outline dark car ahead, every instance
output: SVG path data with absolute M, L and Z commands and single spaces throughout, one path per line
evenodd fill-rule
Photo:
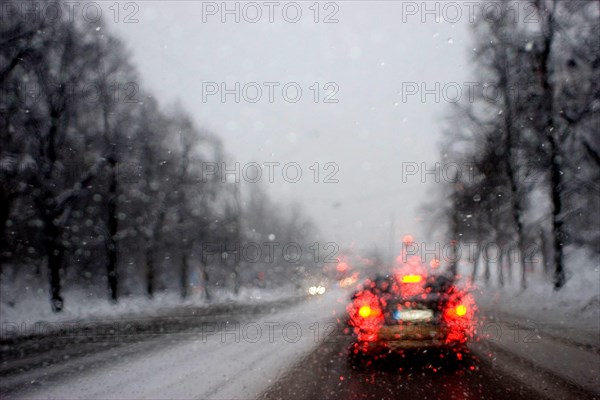
M 364 355 L 380 355 L 412 349 L 436 348 L 453 350 L 458 353 L 474 333 L 474 320 L 476 308 L 472 295 L 458 288 L 451 279 L 444 275 L 428 276 L 423 273 L 409 273 L 396 271 L 387 275 L 381 275 L 365 281 L 360 289 L 352 295 L 352 301 L 347 307 L 349 323 L 352 327 L 355 340 L 350 356 L 357 357 Z

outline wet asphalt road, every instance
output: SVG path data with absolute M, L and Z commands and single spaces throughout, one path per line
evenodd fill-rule
M 417 351 L 403 356 L 395 355 L 366 363 L 355 363 L 348 356 L 352 341 L 350 336 L 340 334 L 325 341 L 262 394 L 261 399 L 350 399 L 501 399 L 569 399 L 598 398 L 595 394 L 583 391 L 556 377 L 535 371 L 535 367 L 513 357 L 506 357 L 486 343 L 476 343 L 466 349 L 461 362 L 453 356 L 441 358 L 439 351 Z M 508 374 L 504 371 L 521 371 L 514 374 Z M 343 331 L 341 322 L 339 332 Z

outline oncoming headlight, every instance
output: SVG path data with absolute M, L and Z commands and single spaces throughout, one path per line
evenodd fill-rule
M 320 286 L 312 286 L 308 289 L 308 293 L 311 295 L 315 295 L 319 294 L 320 295 L 324 294 L 326 290 L 324 286 L 318 285 Z

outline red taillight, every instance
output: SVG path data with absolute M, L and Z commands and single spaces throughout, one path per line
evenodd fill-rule
M 355 295 L 354 301 L 346 307 L 350 317 L 349 323 L 354 327 L 354 331 L 359 341 L 373 341 L 377 339 L 377 334 L 379 329 L 383 323 L 383 315 L 378 296 L 369 291 L 361 291 Z
M 450 298 L 448 302 L 447 307 L 444 312 L 444 321 L 449 330 L 446 339 L 446 343 L 456 342 L 465 343 L 470 338 L 474 336 L 475 330 L 475 314 L 477 307 L 471 294 L 453 288 L 450 292 Z
M 359 315 L 364 318 L 366 318 L 370 316 L 372 311 L 370 306 L 366 305 L 359 308 Z
M 458 304 L 458 305 L 451 307 L 446 310 L 446 316 L 451 320 L 453 320 L 461 318 L 466 316 L 468 312 L 468 307 L 464 304 Z
M 381 311 L 380 309 L 376 307 L 372 307 L 368 305 L 364 305 L 359 308 L 358 313 L 362 318 L 375 317 L 377 317 L 381 315 Z

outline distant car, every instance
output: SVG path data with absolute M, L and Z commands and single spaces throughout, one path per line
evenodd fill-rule
M 429 348 L 452 349 L 458 352 L 474 334 L 475 304 L 472 294 L 458 288 L 451 279 L 443 275 L 427 276 L 423 273 L 406 273 L 396 271 L 387 275 L 381 275 L 364 282 L 361 289 L 353 293 L 351 301 L 347 308 L 349 321 L 355 340 L 350 355 L 354 359 L 367 355 L 380 355 L 392 352 L 402 352 L 407 349 L 424 349 Z

